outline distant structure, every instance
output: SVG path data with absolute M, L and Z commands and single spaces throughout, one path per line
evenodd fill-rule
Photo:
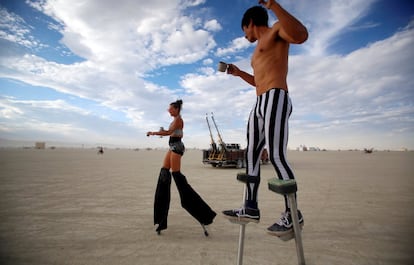
M 321 148 L 317 147 L 307 147 L 306 145 L 302 145 L 302 143 L 300 146 L 295 149 L 298 151 L 321 151 Z
M 310 147 L 309 146 L 308 151 L 319 151 L 322 150 L 318 147 Z
M 35 149 L 45 149 L 46 147 L 46 143 L 44 142 L 35 142 Z
M 367 149 L 369 148 L 364 148 L 364 152 L 368 154 L 373 152 L 373 148 Z
M 301 145 L 296 149 L 299 151 L 308 151 L 308 149 L 305 145 Z

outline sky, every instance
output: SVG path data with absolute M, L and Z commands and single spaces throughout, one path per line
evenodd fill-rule
M 150 1 L 134 0 L 0 0 L 0 146 L 12 141 L 39 141 L 75 145 L 138 148 L 167 147 L 168 138 L 146 137 L 146 132 L 168 127 L 172 119 L 167 110 L 170 103 L 178 99 L 183 99 L 182 117 L 185 123 L 183 140 L 187 148 L 209 148 L 210 138 L 206 117 L 211 122 L 212 112 L 224 142 L 246 144 L 246 121 L 256 99 L 255 89 L 239 78 L 217 71 L 217 62 L 222 61 L 234 64 L 251 74 L 250 58 L 256 44 L 247 42 L 241 29 L 241 19 L 245 10 L 259 2 L 248 0 L 154 0 Z M 289 149 L 295 149 L 301 145 L 326 149 L 353 149 L 374 148 L 380 150 L 414 149 L 414 0 L 281 0 L 280 4 L 302 22 L 309 31 L 309 39 L 301 45 L 290 45 L 288 85 L 294 109 L 289 122 Z M 218 133 L 212 126 L 213 139 L 218 142 Z M 270 12 L 270 26 L 278 19 Z

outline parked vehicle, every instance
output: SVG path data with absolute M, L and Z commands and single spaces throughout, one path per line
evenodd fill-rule
M 246 150 L 240 148 L 240 144 L 234 143 L 229 144 L 225 144 L 218 129 L 212 112 L 211 117 L 214 125 L 218 135 L 218 145 L 215 143 L 213 135 L 211 129 L 210 123 L 208 118 L 208 114 L 206 114 L 206 119 L 209 130 L 211 142 L 209 150 L 203 150 L 203 164 L 210 164 L 214 167 L 231 166 L 238 168 L 242 168 L 246 166 L 245 157 Z

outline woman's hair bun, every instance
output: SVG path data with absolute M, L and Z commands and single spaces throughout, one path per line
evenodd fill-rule
M 180 98 L 179 100 L 175 100 L 177 101 L 171 103 L 170 105 L 174 106 L 174 107 L 179 109 L 180 111 L 181 109 L 181 105 L 182 107 L 183 102 Z

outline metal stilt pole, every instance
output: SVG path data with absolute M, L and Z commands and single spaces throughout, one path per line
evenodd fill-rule
M 295 236 L 296 250 L 297 248 L 298 264 L 301 265 L 305 265 L 305 260 L 302 242 L 301 234 L 301 230 L 298 217 L 297 206 L 295 198 L 295 195 L 292 193 L 288 195 L 289 202 L 291 207 L 291 213 L 293 225 L 293 228 Z
M 246 224 L 240 224 L 239 241 L 238 250 L 237 265 L 242 265 L 243 263 L 243 258 L 244 244 L 245 228 Z
M 237 261 L 237 265 L 242 265 L 243 263 L 244 242 L 246 224 L 245 222 L 241 222 L 240 224 L 239 237 L 238 252 Z M 244 206 L 244 204 L 246 196 L 246 184 L 244 185 L 243 194 L 243 200 L 242 202 Z

